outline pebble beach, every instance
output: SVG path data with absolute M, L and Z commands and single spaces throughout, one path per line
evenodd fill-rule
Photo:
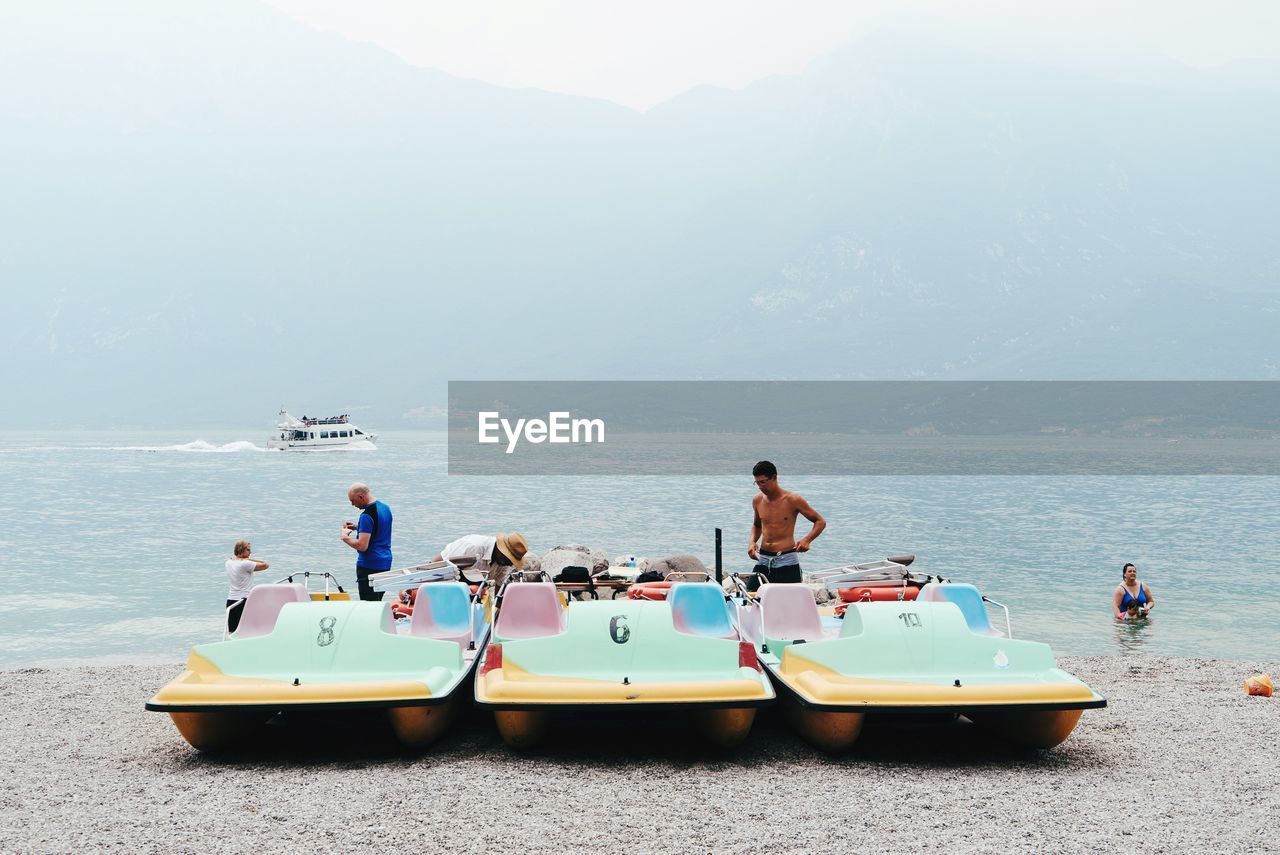
M 1108 697 L 1108 708 L 1086 712 L 1074 735 L 1053 751 L 1010 750 L 965 721 L 872 724 L 849 755 L 827 757 L 801 742 L 774 710 L 761 715 L 746 746 L 718 755 L 693 742 L 679 718 L 572 717 L 561 720 L 544 749 L 523 755 L 504 748 L 487 714 L 471 708 L 442 740 L 425 752 L 407 755 L 394 748 L 377 720 L 367 716 L 280 720 L 241 752 L 205 756 L 189 748 L 163 714 L 144 712 L 143 705 L 181 666 L 98 666 L 0 671 L 2 754 L 0 758 L 0 848 L 5 851 L 256 852 L 312 851 L 519 852 L 598 851 L 670 852 L 967 851 L 1262 851 L 1280 848 L 1268 829 L 1280 810 L 1280 775 L 1274 746 L 1280 729 L 1280 700 L 1246 696 L 1240 682 L 1256 670 L 1280 671 L 1278 663 L 1133 656 L 1061 658 L 1059 663 Z

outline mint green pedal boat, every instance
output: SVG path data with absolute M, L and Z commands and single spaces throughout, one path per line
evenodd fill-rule
M 1053 747 L 1068 738 L 1085 709 L 1105 707 L 1107 701 L 1075 677 L 1058 668 L 1048 644 L 1013 639 L 1007 623 L 1003 632 L 990 625 L 985 600 L 972 585 L 937 582 L 926 583 L 915 600 L 854 602 L 846 607 L 842 621 L 822 616 L 810 589 L 801 585 L 762 585 L 755 605 L 744 599 L 742 627 L 757 645 L 759 658 L 778 688 L 788 717 L 803 737 L 817 747 L 833 752 L 847 749 L 857 740 L 866 716 L 918 713 L 960 714 L 979 724 L 991 726 L 1012 745 L 1043 748 Z
M 439 738 L 468 694 L 457 690 L 470 676 L 489 634 L 483 610 L 465 583 L 433 582 L 418 586 L 417 605 L 409 620 L 395 621 L 389 603 L 352 601 L 345 592 L 312 594 L 303 585 L 288 583 L 256 586 L 247 601 L 236 633 L 225 640 L 196 646 L 190 653 L 185 671 L 163 688 L 145 705 L 148 710 L 168 713 L 184 739 L 199 751 L 226 748 L 244 740 L 250 731 L 284 710 L 384 710 L 396 737 L 407 746 L 422 747 Z
M 571 710 L 673 709 L 690 711 L 696 726 L 709 741 L 722 746 L 736 745 L 748 736 L 758 706 L 774 701 L 774 691 L 757 660 L 754 646 L 740 637 L 736 624 L 736 609 L 717 584 L 690 582 L 673 585 L 668 601 L 617 600 L 564 602 L 552 582 L 518 582 L 506 585 L 500 600 L 493 638 L 475 681 L 475 700 L 480 706 L 493 710 L 500 735 L 509 746 L 526 747 L 541 741 L 553 713 Z

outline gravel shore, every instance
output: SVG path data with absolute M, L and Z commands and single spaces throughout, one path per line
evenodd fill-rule
M 1069 850 L 1172 851 L 1277 850 L 1273 824 L 1280 811 L 1280 767 L 1276 764 L 1280 699 L 1247 697 L 1240 681 L 1257 670 L 1280 673 L 1278 664 L 1131 656 L 1062 658 L 1059 663 L 1109 698 L 1108 709 L 1088 711 L 1067 743 L 1050 751 L 1009 751 L 966 723 L 868 727 L 856 751 L 833 759 L 806 746 L 772 711 L 761 716 L 747 746 L 726 755 L 710 754 L 686 738 L 680 718 L 648 722 L 595 717 L 565 719 L 544 751 L 522 756 L 503 747 L 488 715 L 473 710 L 435 747 L 415 757 L 398 753 L 366 717 L 293 721 L 271 727 L 269 739 L 234 755 L 204 756 L 187 747 L 164 714 L 144 712 L 143 704 L 180 667 L 118 666 L 1 671 L 0 851 L 256 851 L 538 852 L 599 850 L 648 852 L 913 851 L 939 846 L 948 851 Z

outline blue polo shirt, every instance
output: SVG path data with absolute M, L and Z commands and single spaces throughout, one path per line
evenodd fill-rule
M 380 501 L 374 501 L 362 509 L 357 528 L 357 537 L 365 533 L 371 534 L 367 549 L 357 555 L 357 568 L 374 571 L 390 570 L 392 566 L 391 538 L 392 534 L 392 513 L 390 508 Z

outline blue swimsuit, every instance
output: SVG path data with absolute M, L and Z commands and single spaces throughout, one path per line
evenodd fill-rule
M 1120 611 L 1127 611 L 1132 603 L 1136 602 L 1140 608 L 1145 607 L 1148 602 L 1147 594 L 1143 585 L 1139 582 L 1139 592 L 1136 598 L 1126 589 L 1121 588 L 1125 591 L 1120 604 Z

